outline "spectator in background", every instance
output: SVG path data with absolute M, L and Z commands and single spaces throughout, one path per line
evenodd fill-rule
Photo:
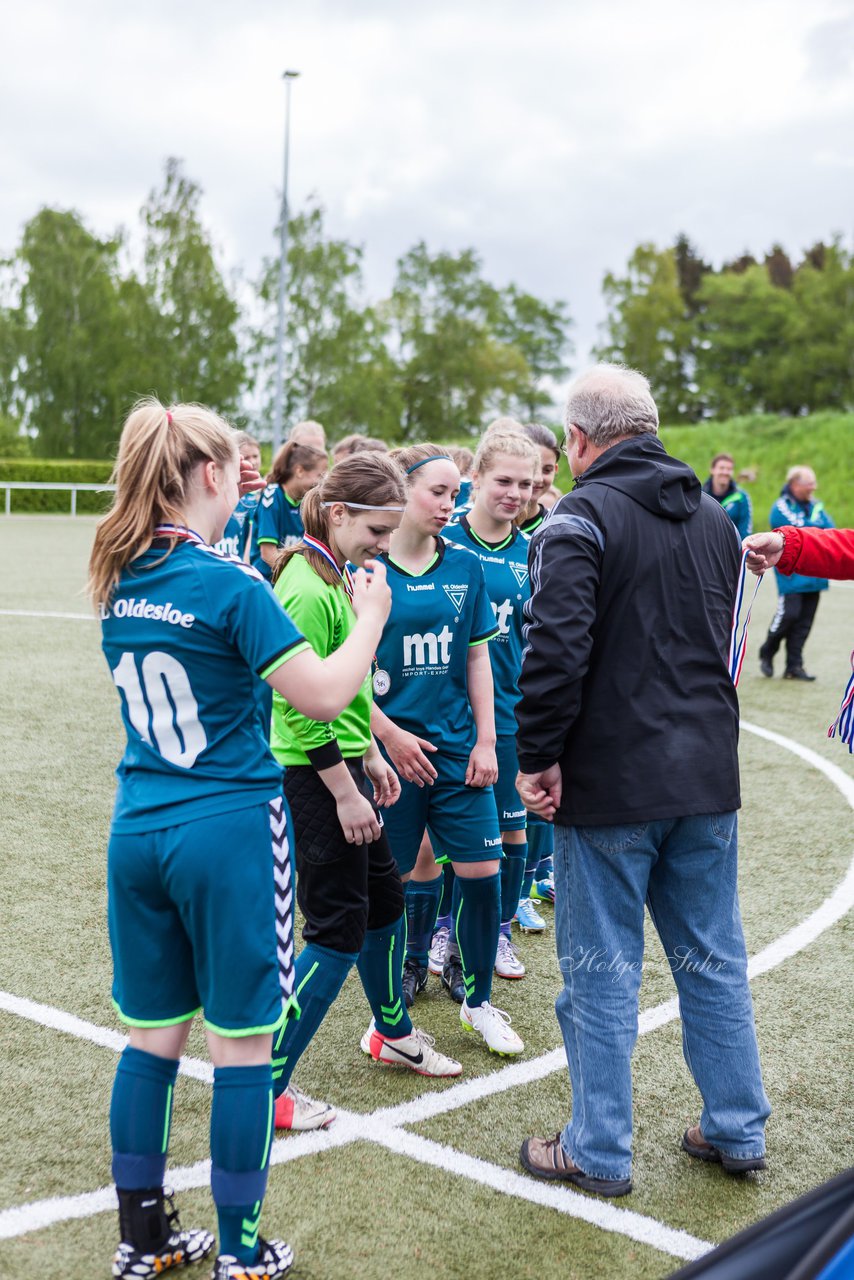
M 382 439 L 375 437 L 366 437 L 355 452 L 371 452 L 388 453 L 388 445 Z
M 786 646 L 786 664 L 783 679 L 811 681 L 816 678 L 807 673 L 803 665 L 803 649 L 813 623 L 821 592 L 828 587 L 828 579 L 798 574 L 785 575 L 775 569 L 779 598 L 778 607 L 765 640 L 759 651 L 760 669 L 763 675 L 773 677 L 773 660 L 784 639 Z M 780 496 L 771 511 L 769 521 L 773 530 L 785 527 L 802 528 L 834 528 L 833 523 L 820 501 L 813 500 L 817 484 L 815 473 L 809 467 L 795 466 L 790 469 Z
M 563 495 L 563 491 L 554 484 L 551 484 L 547 490 L 540 495 L 540 504 L 548 512 Z
M 752 515 L 750 499 L 748 493 L 736 485 L 733 479 L 734 471 L 734 460 L 730 454 L 720 453 L 712 459 L 709 476 L 703 485 L 704 492 L 708 493 L 718 501 L 735 525 L 741 540 L 752 532 Z

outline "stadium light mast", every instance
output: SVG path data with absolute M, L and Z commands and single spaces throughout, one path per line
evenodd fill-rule
M 285 123 L 283 183 L 280 222 L 280 259 L 278 301 L 277 347 L 275 394 L 272 449 L 274 458 L 282 442 L 283 416 L 285 309 L 287 266 L 287 243 L 289 214 L 288 195 L 290 115 L 291 83 L 301 74 L 295 70 L 286 70 L 283 74 L 285 85 Z

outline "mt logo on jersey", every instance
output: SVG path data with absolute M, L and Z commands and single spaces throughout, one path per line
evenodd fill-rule
M 468 591 L 468 584 L 462 584 L 458 585 L 444 585 L 444 590 L 458 614 L 462 612 L 463 607 Z

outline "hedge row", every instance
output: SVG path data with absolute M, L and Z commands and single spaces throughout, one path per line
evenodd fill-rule
M 0 509 L 5 510 L 5 492 L 2 488 L 3 481 L 69 483 L 108 483 L 112 472 L 111 462 L 79 460 L 40 460 L 25 458 L 0 460 L 0 500 L 4 505 Z M 49 513 L 66 514 L 70 513 L 71 497 L 70 492 L 35 490 L 12 490 L 11 495 L 11 510 L 13 514 L 34 513 Z M 102 514 L 109 506 L 111 495 L 85 492 L 77 493 L 77 510 L 79 514 Z

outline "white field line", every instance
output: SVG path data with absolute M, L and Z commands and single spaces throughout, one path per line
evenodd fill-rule
M 587 1222 L 604 1230 L 624 1236 L 686 1261 L 694 1260 L 715 1247 L 683 1231 L 670 1228 L 652 1218 L 627 1209 L 620 1208 L 604 1200 L 595 1200 L 553 1183 L 538 1181 L 457 1151 L 405 1130 L 393 1128 L 367 1133 L 367 1139 L 397 1153 L 516 1198 L 525 1200 Z
M 93 622 L 97 620 L 94 613 L 47 612 L 20 610 L 14 610 L 0 609 L 0 616 L 28 618 L 45 618 L 75 620 L 81 620 Z
M 567 1067 L 562 1047 L 533 1059 L 463 1083 L 446 1090 L 365 1115 L 340 1111 L 332 1131 L 301 1134 L 274 1142 L 270 1164 L 282 1163 L 361 1140 L 368 1140 L 416 1160 L 599 1225 L 689 1261 L 713 1246 L 650 1218 L 535 1181 L 402 1130 L 400 1126 L 426 1120 L 503 1091 L 536 1081 Z M 751 979 L 776 967 L 806 947 L 844 915 L 854 904 L 854 859 L 841 882 L 815 912 L 750 959 L 747 971 Z M 81 1218 L 116 1207 L 114 1188 L 103 1188 L 95 1192 L 35 1202 L 0 1212 L 0 1240 L 73 1218 Z M 120 1052 L 126 1041 L 124 1036 L 44 1005 L 0 992 L 0 1008 Z M 741 727 L 790 751 L 824 774 L 854 809 L 854 781 L 837 766 L 793 740 L 743 721 Z M 674 997 L 640 1014 L 638 1034 L 643 1035 L 678 1018 L 678 1000 Z M 205 1185 L 209 1177 L 209 1162 L 169 1171 L 169 1180 L 176 1190 Z M 197 1059 L 182 1059 L 181 1072 L 210 1084 L 211 1066 Z M 598 1211 L 619 1215 L 619 1227 L 612 1226 Z M 551 1203 L 556 1194 L 561 1203 Z

